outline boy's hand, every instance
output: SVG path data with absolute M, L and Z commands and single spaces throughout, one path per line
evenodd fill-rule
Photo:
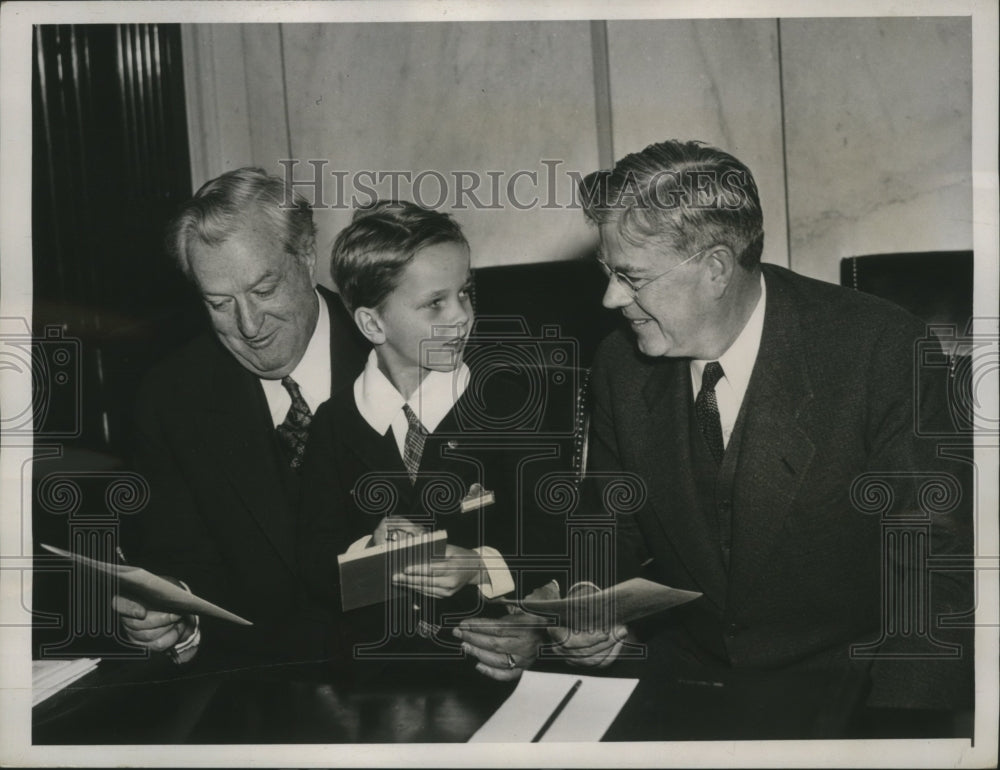
M 409 566 L 403 572 L 393 575 L 393 584 L 415 590 L 423 594 L 439 598 L 451 596 L 466 585 L 478 585 L 481 581 L 486 569 L 479 554 L 472 550 L 448 544 L 443 559 L 432 559 L 429 563 Z

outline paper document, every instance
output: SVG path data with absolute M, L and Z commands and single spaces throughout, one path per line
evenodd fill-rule
M 195 614 L 211 616 L 243 625 L 254 625 L 250 622 L 204 599 L 165 579 L 138 567 L 99 561 L 41 543 L 41 547 L 55 554 L 70 559 L 83 566 L 117 576 L 119 583 L 119 590 L 123 595 L 136 600 L 151 609 L 182 614 Z
M 501 603 L 519 606 L 526 611 L 537 613 L 550 613 L 558 615 L 560 626 L 578 628 L 585 623 L 594 623 L 604 619 L 610 624 L 624 624 L 691 601 L 700 597 L 702 593 L 673 588 L 641 578 L 632 578 L 602 591 L 591 585 L 589 590 L 571 590 L 569 597 L 558 599 L 500 599 Z
M 70 660 L 42 660 L 32 661 L 32 707 L 37 705 L 85 675 L 96 668 L 101 658 L 82 658 Z
M 639 679 L 582 676 L 571 674 L 542 673 L 527 670 L 523 674 L 515 690 L 486 723 L 470 738 L 470 742 L 531 742 L 580 679 L 581 684 L 540 739 L 541 742 L 600 741 L 629 698 Z
M 344 611 L 387 601 L 390 596 L 403 595 L 403 590 L 392 586 L 391 577 L 411 565 L 429 562 L 432 558 L 444 556 L 447 543 L 447 530 L 438 530 L 403 540 L 348 552 L 338 556 L 342 606 Z

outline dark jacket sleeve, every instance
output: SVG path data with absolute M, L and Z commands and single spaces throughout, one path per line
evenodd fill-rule
M 871 359 L 868 386 L 869 473 L 857 481 L 851 498 L 856 508 L 881 516 L 884 548 L 882 634 L 885 640 L 875 654 L 872 669 L 873 690 L 868 702 L 874 706 L 949 708 L 971 706 L 973 648 L 971 613 L 974 606 L 971 568 L 936 569 L 933 564 L 951 558 L 957 562 L 972 555 L 972 450 L 941 438 L 953 432 L 948 376 L 946 367 L 927 365 L 943 358 L 937 341 L 914 318 L 912 323 L 901 321 L 887 325 Z M 916 623 L 913 629 L 899 628 L 901 600 L 916 601 L 913 613 L 903 613 Z

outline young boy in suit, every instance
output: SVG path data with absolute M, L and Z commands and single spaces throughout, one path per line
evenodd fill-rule
M 470 297 L 470 252 L 465 236 L 450 216 L 404 202 L 384 201 L 358 213 L 334 243 L 332 259 L 333 276 L 358 327 L 374 348 L 356 383 L 316 410 L 303 469 L 303 508 L 299 531 L 303 575 L 323 602 L 340 606 L 338 554 L 435 529 L 448 530 L 445 557 L 386 577 L 408 593 L 379 607 L 345 613 L 346 643 L 369 642 L 368 649 L 402 650 L 390 637 L 409 627 L 425 637 L 437 633 L 438 644 L 458 646 L 451 632 L 461 618 L 482 612 L 488 599 L 528 590 L 546 579 L 540 572 L 520 582 L 508 567 L 506 558 L 519 555 L 525 543 L 543 537 L 544 517 L 529 515 L 529 497 L 518 488 L 518 465 L 523 459 L 497 429 L 524 407 L 525 394 L 480 356 L 484 364 L 472 371 L 465 361 L 473 314 Z M 526 647 L 520 656 L 505 655 L 511 669 L 532 657 Z

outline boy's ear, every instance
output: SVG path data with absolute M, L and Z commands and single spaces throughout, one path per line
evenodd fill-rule
M 354 312 L 353 316 L 356 324 L 363 335 L 374 345 L 379 345 L 385 342 L 386 337 L 379 314 L 377 309 L 362 307 L 358 307 Z

